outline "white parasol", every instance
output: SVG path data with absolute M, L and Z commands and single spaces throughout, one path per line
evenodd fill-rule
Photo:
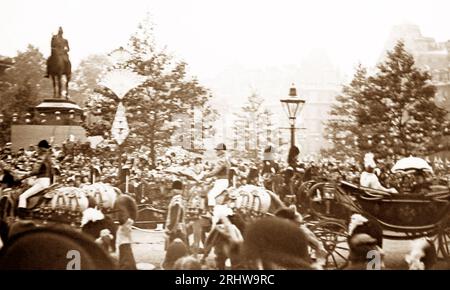
M 422 170 L 426 171 L 433 172 L 433 171 L 432 167 L 428 164 L 428 162 L 421 158 L 415 157 L 408 157 L 406 158 L 400 159 L 400 160 L 396 162 L 396 164 L 392 167 L 391 171 L 394 172 L 403 171 L 414 170 Z

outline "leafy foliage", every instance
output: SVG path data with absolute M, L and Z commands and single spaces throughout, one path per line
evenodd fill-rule
M 86 103 L 99 85 L 102 77 L 109 67 L 112 65 L 109 59 L 105 55 L 95 54 L 96 55 L 91 55 L 81 61 L 79 65 L 76 70 L 72 73 L 72 77 L 70 91 L 70 98 L 78 104 L 82 104 Z
M 51 81 L 44 78 L 46 66 L 46 60 L 40 51 L 31 45 L 29 45 L 26 51 L 18 53 L 13 59 L 13 65 L 4 72 L 0 77 L 0 113 L 4 116 L 0 124 L 0 128 L 2 132 L 0 136 L 0 145 L 10 140 L 10 132 L 12 121 L 12 116 L 15 112 L 20 119 L 28 112 L 30 107 L 36 106 L 42 100 L 52 95 Z
M 411 155 L 424 156 L 440 150 L 439 142 L 446 126 L 446 111 L 436 106 L 434 99 L 436 89 L 431 83 L 431 77 L 428 72 L 421 71 L 415 67 L 414 58 L 405 51 L 403 42 L 398 42 L 394 49 L 387 54 L 386 60 L 377 66 L 377 74 L 368 77 L 366 70 L 360 66 L 357 70 L 351 83 L 343 88 L 342 94 L 337 98 L 337 103 L 333 107 L 330 114 L 335 117 L 327 123 L 326 132 L 336 146 L 325 154 L 341 157 L 360 155 L 369 151 L 374 152 L 378 158 L 407 156 Z
M 236 118 L 233 125 L 233 144 L 239 156 L 246 159 L 259 160 L 260 155 L 265 146 L 276 143 L 274 139 L 280 137 L 275 134 L 279 133 L 276 129 L 272 120 L 272 114 L 269 109 L 264 106 L 264 99 L 260 97 L 255 93 L 252 93 L 247 99 L 240 111 L 234 114 Z
M 203 135 L 208 122 L 213 121 L 208 119 L 217 113 L 208 105 L 211 96 L 208 90 L 199 84 L 198 80 L 188 76 L 186 63 L 181 61 L 175 61 L 166 51 L 158 49 L 155 45 L 151 26 L 147 18 L 138 28 L 137 32 L 130 38 L 130 58 L 120 66 L 130 69 L 146 78 L 143 84 L 131 90 L 125 95 L 123 102 L 127 111 L 127 118 L 130 129 L 130 135 L 122 146 L 133 147 L 144 144 L 150 148 L 150 157 L 153 165 L 159 149 L 178 143 L 184 144 L 189 150 L 202 150 L 201 144 L 193 144 L 193 130 L 200 130 Z M 90 99 L 89 107 L 91 112 L 100 118 L 95 125 L 87 128 L 91 135 L 110 132 L 111 126 L 117 106 L 118 100 L 112 91 L 107 88 L 96 89 L 97 94 Z M 194 112 L 197 108 L 201 109 L 202 115 L 200 129 L 193 124 Z

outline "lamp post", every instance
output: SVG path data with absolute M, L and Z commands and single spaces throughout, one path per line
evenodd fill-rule
M 305 105 L 305 100 L 300 98 L 297 96 L 297 92 L 295 87 L 294 84 L 293 84 L 289 92 L 289 96 L 286 98 L 281 99 L 280 101 L 285 109 L 289 119 L 291 136 L 291 147 L 295 146 L 295 127 L 297 114 L 302 110 L 304 103 Z

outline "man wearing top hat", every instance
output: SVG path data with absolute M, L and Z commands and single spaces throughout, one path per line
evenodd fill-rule
M 25 179 L 34 176 L 38 177 L 37 178 L 29 189 L 22 193 L 19 197 L 19 204 L 18 202 L 19 213 L 23 213 L 23 211 L 27 206 L 27 199 L 32 196 L 36 194 L 49 187 L 51 183 L 52 171 L 52 163 L 50 157 L 50 152 L 49 150 L 51 146 L 49 144 L 46 140 L 41 140 L 38 145 L 38 152 L 39 158 L 32 171 L 32 172 L 24 176 L 22 179 Z
M 208 202 L 208 206 L 212 209 L 216 204 L 215 198 L 219 195 L 225 190 L 229 187 L 229 180 L 228 178 L 231 165 L 229 158 L 226 153 L 226 147 L 224 143 L 219 143 L 215 149 L 217 158 L 218 158 L 217 162 L 215 166 L 211 172 L 201 175 L 199 179 L 202 179 L 212 177 L 216 177 L 213 188 L 209 191 L 207 196 Z

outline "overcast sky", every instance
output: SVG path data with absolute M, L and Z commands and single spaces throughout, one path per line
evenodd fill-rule
M 297 63 L 312 50 L 319 48 L 326 51 L 334 63 L 348 74 L 358 61 L 372 66 L 378 58 L 393 25 L 407 22 L 419 25 L 424 35 L 433 37 L 440 41 L 450 39 L 450 20 L 449 14 L 450 1 L 446 0 L 306 0 L 229 0 L 225 1 L 203 0 L 37 0 L 2 0 L 0 15 L 0 55 L 14 56 L 17 50 L 24 50 L 29 43 L 39 47 L 46 57 L 49 53 L 50 34 L 55 33 L 59 26 L 63 27 L 71 46 L 71 58 L 75 67 L 82 58 L 94 53 L 106 53 L 126 43 L 128 39 L 148 11 L 152 14 L 158 46 L 166 46 L 177 58 L 187 60 L 193 74 L 201 78 L 213 75 L 223 70 L 226 66 L 236 64 L 249 67 Z

